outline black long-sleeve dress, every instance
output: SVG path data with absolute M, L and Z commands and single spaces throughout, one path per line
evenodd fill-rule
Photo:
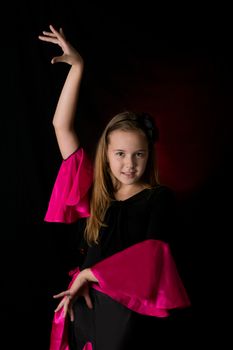
M 78 298 L 73 305 L 75 317 L 74 322 L 65 321 L 61 337 L 61 331 L 57 326 L 60 322 L 60 317 L 54 320 L 51 338 L 51 350 L 69 349 L 74 350 L 115 350 L 138 349 L 156 349 L 159 343 L 164 349 L 169 339 L 166 334 L 169 324 L 169 310 L 178 309 L 189 306 L 190 302 L 177 271 L 170 249 L 170 241 L 174 239 L 175 232 L 174 223 L 174 196 L 171 190 L 165 186 L 158 185 L 154 188 L 146 189 L 123 201 L 113 200 L 106 213 L 105 219 L 106 227 L 101 228 L 99 244 L 89 247 L 85 244 L 81 247 L 85 252 L 85 257 L 82 265 L 78 267 L 76 273 L 85 268 L 90 268 L 99 281 L 98 285 L 94 285 L 89 289 L 93 304 L 93 309 L 88 309 L 83 298 Z M 87 214 L 88 190 L 91 184 L 91 169 L 83 149 L 79 149 L 63 162 L 54 187 L 46 217 L 46 221 L 78 222 L 79 234 L 83 235 Z M 89 175 L 85 177 L 86 184 L 82 185 L 84 173 Z M 81 190 L 77 191 L 76 186 L 82 186 Z

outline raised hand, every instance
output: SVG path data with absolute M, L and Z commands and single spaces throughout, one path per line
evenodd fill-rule
M 53 57 L 51 61 L 52 64 L 60 62 L 66 63 L 73 66 L 75 65 L 80 67 L 81 69 L 83 66 L 83 60 L 81 56 L 78 52 L 68 41 L 65 36 L 62 28 L 60 28 L 58 32 L 51 24 L 49 27 L 51 31 L 42 31 L 43 35 L 39 35 L 38 38 L 43 41 L 52 43 L 60 46 L 63 52 L 63 54 L 59 56 Z

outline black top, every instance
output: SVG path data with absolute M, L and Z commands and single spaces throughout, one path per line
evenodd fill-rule
M 174 194 L 168 187 L 159 185 L 151 189 L 145 189 L 131 197 L 123 201 L 119 200 L 112 201 L 106 213 L 105 220 L 107 227 L 101 227 L 99 244 L 88 247 L 81 247 L 87 250 L 83 265 L 79 268 L 83 269 L 92 266 L 103 259 L 132 245 L 147 239 L 156 239 L 169 242 L 171 238 L 172 229 L 174 222 Z M 86 219 L 79 219 L 79 231 L 84 231 Z

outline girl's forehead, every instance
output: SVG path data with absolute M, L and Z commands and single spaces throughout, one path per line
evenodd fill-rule
M 147 138 L 142 130 L 126 130 L 118 129 L 111 132 L 110 131 L 109 138 L 112 140 L 122 139 L 126 140 L 130 138 L 135 139 L 140 139 Z
M 113 147 L 114 148 L 119 148 L 121 149 L 134 147 L 145 148 L 147 145 L 147 139 L 145 135 L 142 131 L 138 130 L 115 130 L 109 134 L 109 146 Z

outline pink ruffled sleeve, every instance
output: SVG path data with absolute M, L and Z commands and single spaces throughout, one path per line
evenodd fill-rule
M 138 313 L 150 316 L 161 317 L 165 317 L 169 316 L 169 310 L 177 308 L 185 308 L 191 306 L 191 302 L 180 277 L 173 258 L 168 244 L 158 240 L 150 239 L 134 245 L 110 256 L 94 265 L 91 270 L 98 280 L 98 283 L 92 283 L 92 287 L 107 295 L 117 302 Z M 59 311 L 55 312 L 53 319 L 50 346 L 50 350 L 69 350 L 68 341 L 68 336 L 67 319 L 63 315 L 63 307 Z M 69 273 L 72 278 L 68 287 L 69 289 L 80 272 L 78 267 Z M 92 344 L 87 342 L 83 350 L 92 350 Z
M 66 159 L 62 161 L 50 198 L 47 211 L 44 220 L 48 222 L 53 222 L 72 223 L 83 217 L 87 217 L 90 215 L 89 208 L 89 190 L 92 184 L 93 178 L 93 168 L 91 163 L 83 148 L 80 148 L 72 154 Z
M 141 314 L 159 317 L 165 317 L 169 315 L 169 310 L 177 308 L 184 308 L 191 305 L 189 298 L 181 279 L 170 251 L 168 244 L 161 241 L 150 239 L 134 245 L 99 262 L 90 269 L 98 280 L 98 284 L 93 284 L 93 288 L 99 290 L 130 309 Z

